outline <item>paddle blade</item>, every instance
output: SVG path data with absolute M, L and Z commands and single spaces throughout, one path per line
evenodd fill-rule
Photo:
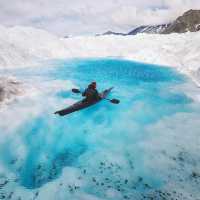
M 74 93 L 81 93 L 79 89 L 77 89 L 73 88 L 72 91 Z
M 121 102 L 117 99 L 113 99 L 109 101 L 114 104 L 119 104 Z

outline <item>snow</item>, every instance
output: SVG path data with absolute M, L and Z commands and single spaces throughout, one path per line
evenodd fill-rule
M 63 38 L 59 38 L 43 30 L 27 27 L 21 27 L 19 26 L 7 28 L 9 27 L 0 26 L 0 69 L 3 69 L 41 65 L 41 62 L 54 59 L 83 58 L 96 57 L 94 58 L 103 57 L 118 57 L 142 62 L 163 65 L 177 68 L 177 70 L 187 75 L 200 87 L 200 32 L 192 33 L 163 35 L 157 34 L 139 34 L 135 36 L 120 36 L 108 35 L 95 37 L 95 36 Z M 22 92 L 18 84 L 9 84 L 10 79 L 7 80 L 6 84 L 8 88 L 5 90 L 5 77 L 3 82 L 1 80 L 0 84 L 4 83 L 4 92 L 1 92 L 0 99 L 2 98 L 1 104 L 5 99 L 7 103 L 16 97 L 15 96 Z
M 96 36 L 88 36 L 65 38 L 59 38 L 43 30 L 27 27 L 20 27 L 20 26 L 8 28 L 0 26 L 0 67 L 2 68 L 27 66 L 39 64 L 42 61 L 54 59 L 97 57 L 118 57 L 149 63 L 175 67 L 181 72 L 190 76 L 199 86 L 200 84 L 200 36 L 200 32 L 179 34 L 174 33 L 168 35 L 152 34 L 139 34 L 135 36 L 117 36 L 111 35 L 94 37 Z

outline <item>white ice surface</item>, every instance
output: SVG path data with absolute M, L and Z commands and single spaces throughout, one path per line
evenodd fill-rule
M 189 76 L 200 86 L 200 32 L 193 33 L 177 34 L 161 35 L 157 34 L 153 35 L 147 34 L 139 34 L 135 36 L 101 36 L 97 37 L 93 36 L 68 38 L 65 39 L 59 38 L 45 31 L 28 27 L 20 27 L 6 28 L 0 25 L 0 67 L 2 68 L 26 66 L 36 64 L 40 61 L 52 59 L 96 57 L 120 57 L 137 61 L 168 66 L 175 67 L 180 71 Z

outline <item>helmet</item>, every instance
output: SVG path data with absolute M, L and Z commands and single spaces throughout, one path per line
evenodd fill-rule
M 95 81 L 94 80 L 91 84 L 95 86 L 97 85 Z
M 96 89 L 96 82 L 94 81 L 92 82 L 91 83 L 89 86 L 91 87 L 89 88 Z

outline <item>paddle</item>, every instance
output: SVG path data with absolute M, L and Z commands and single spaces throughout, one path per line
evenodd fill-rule
M 73 88 L 72 91 L 74 93 L 80 93 L 82 92 L 78 89 Z
M 120 100 L 116 99 L 111 99 L 103 98 L 109 101 L 114 104 L 119 104 L 120 102 Z M 82 92 L 78 89 L 74 88 L 72 90 L 73 93 L 80 93 Z
M 107 100 L 108 100 L 112 103 L 115 104 L 119 104 L 120 102 L 120 100 L 116 99 L 111 99 L 103 98 Z

